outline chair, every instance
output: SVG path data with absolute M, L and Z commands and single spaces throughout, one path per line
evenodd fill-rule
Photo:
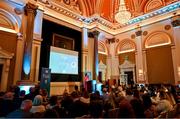
M 108 117 L 111 118 L 118 118 L 119 110 L 119 108 L 114 108 L 116 109 L 110 109 L 108 112 Z
M 33 113 L 33 118 L 43 118 L 44 116 L 44 112 L 35 112 L 37 113 Z

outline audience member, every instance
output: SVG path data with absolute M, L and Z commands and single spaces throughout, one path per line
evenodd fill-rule
M 34 113 L 41 112 L 39 113 L 44 112 L 45 112 L 45 108 L 43 104 L 42 106 L 43 103 L 43 99 L 41 95 L 37 95 L 37 97 L 36 95 L 33 101 L 33 105 L 30 111 L 30 112 Z
M 15 110 L 15 108 L 13 106 L 13 97 L 14 99 L 13 94 L 12 92 L 8 92 L 4 95 L 2 103 L 2 107 L 1 110 L 2 108 L 1 112 L 3 114 L 0 116 L 4 117 L 11 112 Z
M 161 91 L 159 97 L 160 95 L 160 100 L 157 105 L 156 108 L 156 109 L 159 114 L 162 113 L 167 112 L 173 109 L 173 107 L 169 101 L 167 99 L 166 95 L 164 91 Z
M 13 112 L 10 113 L 5 117 L 10 118 L 28 118 L 32 117 L 32 113 L 30 113 L 30 109 L 32 108 L 32 101 L 27 99 L 28 100 L 24 100 L 21 104 L 20 109 L 16 110 Z

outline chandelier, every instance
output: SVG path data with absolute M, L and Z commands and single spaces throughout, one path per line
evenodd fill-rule
M 118 23 L 123 24 L 127 23 L 130 19 L 131 18 L 131 14 L 126 8 L 126 6 L 124 0 L 119 0 L 120 2 L 119 9 L 117 13 L 115 15 L 115 19 Z

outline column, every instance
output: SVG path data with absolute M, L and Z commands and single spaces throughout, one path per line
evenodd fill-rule
M 111 79 L 111 71 L 112 73 L 111 68 L 112 67 L 111 64 L 112 64 L 111 61 L 111 55 L 108 55 L 106 59 L 107 68 L 106 77 L 107 80 Z
M 93 79 L 97 81 L 98 83 L 98 76 L 99 72 L 98 69 L 99 71 L 98 66 L 98 41 L 99 31 L 93 31 L 92 33 L 94 37 L 94 56 L 93 69 Z
M 31 55 L 32 53 L 31 60 L 32 60 L 31 65 L 30 76 L 30 80 L 37 83 L 39 78 L 39 72 L 40 56 L 41 47 L 42 37 L 41 39 L 42 33 L 42 28 L 43 16 L 43 12 L 45 12 L 39 9 L 35 10 L 37 11 L 36 16 L 34 22 L 34 26 L 33 37 L 32 41 L 33 39 L 32 46 L 32 51 Z
M 172 23 L 173 29 L 173 34 L 174 44 L 171 48 L 172 54 L 173 64 L 174 72 L 175 80 L 175 84 L 176 84 L 180 83 L 180 52 L 179 54 L 180 50 L 180 36 L 179 38 L 180 30 L 180 15 L 177 15 L 173 17 L 172 20 L 171 25 Z
M 40 58 L 41 44 L 42 39 L 35 39 L 33 40 L 32 49 L 32 54 L 31 61 L 32 59 L 31 64 L 30 77 L 30 81 L 38 83 L 39 75 L 39 68 Z
M 117 82 L 120 77 L 119 76 L 120 72 L 119 74 L 119 58 L 117 54 L 116 53 L 116 47 L 115 38 L 112 38 L 107 40 L 109 41 L 107 42 L 109 46 L 110 55 L 108 56 L 107 57 L 107 79 L 109 79 L 112 81 L 110 81 L 111 83 L 109 84 L 112 84 L 113 81 L 112 80 L 114 80 L 114 78 Z
M 136 33 L 135 31 L 136 36 L 136 40 L 135 38 L 137 47 L 137 52 L 135 53 L 136 61 L 136 71 L 137 79 L 137 83 L 145 83 L 144 72 L 143 62 L 143 58 L 142 43 L 142 31 L 140 27 L 138 26 Z
M 143 49 L 143 66 L 144 72 L 143 73 L 144 77 L 144 81 L 147 85 L 148 83 L 148 77 L 147 70 L 147 66 L 146 53 L 146 49 Z
M 115 79 L 119 79 L 119 73 L 120 75 L 119 68 L 119 57 L 116 53 L 115 55 L 112 55 L 112 75 Z
M 85 74 L 87 71 L 90 72 L 90 70 L 88 70 L 88 29 L 84 27 L 83 29 L 82 27 L 82 47 L 81 45 L 82 49 L 82 57 L 81 62 L 82 66 L 81 64 L 82 76 L 82 81 L 81 81 L 83 85 L 83 87 L 87 89 L 86 83 Z
M 5 92 L 6 90 L 7 92 L 8 78 L 9 72 L 10 62 L 11 58 L 9 59 L 5 59 L 4 61 L 2 73 L 2 79 L 4 80 L 1 80 L 1 85 L 0 90 Z
M 87 63 L 88 58 L 87 60 L 88 56 L 88 29 L 84 27 L 83 29 L 82 27 L 82 68 L 81 68 L 83 73 L 87 72 L 87 66 L 88 68 Z
M 26 26 L 24 30 L 26 30 L 24 34 L 23 33 L 24 42 L 25 40 L 24 49 L 23 64 L 22 78 L 21 79 L 25 80 L 29 80 L 30 78 L 31 63 L 32 51 L 33 36 L 34 26 L 34 21 L 36 13 L 36 11 L 38 7 L 35 5 L 31 3 L 27 3 L 24 9 L 25 13 L 26 17 L 25 15 L 27 21 L 25 22 L 25 26 Z
M 17 41 L 16 54 L 17 54 L 16 58 L 15 67 L 14 74 L 13 85 L 15 85 L 17 81 L 21 79 L 22 67 L 23 56 L 24 42 L 23 37 L 21 33 L 18 33 L 17 36 Z

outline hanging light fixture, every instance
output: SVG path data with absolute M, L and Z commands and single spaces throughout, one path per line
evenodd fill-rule
M 127 10 L 124 0 L 119 0 L 120 2 L 119 9 L 117 13 L 115 15 L 115 19 L 118 23 L 123 24 L 127 23 L 130 19 L 131 17 L 131 13 Z

